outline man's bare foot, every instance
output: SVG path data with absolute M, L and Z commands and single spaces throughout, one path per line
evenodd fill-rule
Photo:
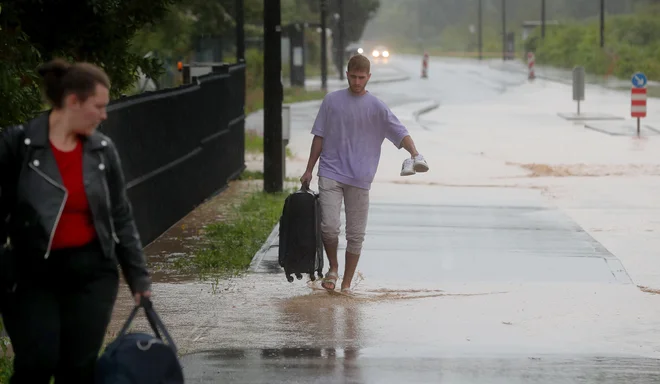
M 337 271 L 334 271 L 330 270 L 324 277 L 321 285 L 324 289 L 329 290 L 335 290 L 336 284 L 337 278 L 338 280 L 338 275 Z

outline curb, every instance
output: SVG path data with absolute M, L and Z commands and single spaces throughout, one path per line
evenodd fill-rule
M 255 253 L 248 269 L 249 272 L 258 273 L 260 265 L 264 258 L 267 252 L 274 246 L 279 246 L 279 221 L 274 227 L 270 234 L 260 249 Z
M 380 80 L 373 80 L 368 83 L 372 84 L 380 84 L 398 82 L 410 80 L 410 76 L 406 75 L 403 75 L 403 76 Z

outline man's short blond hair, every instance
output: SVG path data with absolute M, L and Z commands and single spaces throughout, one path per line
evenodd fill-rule
M 368 58 L 360 54 L 356 54 L 350 58 L 347 68 L 348 72 L 354 71 L 370 73 L 370 62 Z

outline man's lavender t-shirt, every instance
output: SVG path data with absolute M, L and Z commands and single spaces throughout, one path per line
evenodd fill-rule
M 386 105 L 380 100 L 368 92 L 361 96 L 355 95 L 348 89 L 343 89 L 327 94 L 322 103 L 311 132 L 312 134 L 323 137 L 323 146 L 320 158 L 318 176 L 328 178 L 349 185 L 369 190 L 376 173 L 380 159 L 382 143 L 386 138 L 394 144 L 397 148 L 401 148 L 402 139 L 408 135 L 408 131 Z

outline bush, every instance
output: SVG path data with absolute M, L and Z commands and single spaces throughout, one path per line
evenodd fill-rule
M 612 75 L 622 78 L 629 78 L 634 73 L 640 71 L 645 72 L 650 79 L 660 79 L 660 19 L 653 9 L 648 9 L 635 15 L 612 16 L 608 18 L 605 40 L 605 49 L 600 49 L 600 32 L 598 20 L 579 23 L 571 23 L 547 30 L 545 41 L 540 41 L 537 31 L 528 44 L 530 48 L 537 44 L 535 52 L 537 63 L 565 68 L 571 68 L 578 65 L 584 66 L 586 71 L 600 75 Z

